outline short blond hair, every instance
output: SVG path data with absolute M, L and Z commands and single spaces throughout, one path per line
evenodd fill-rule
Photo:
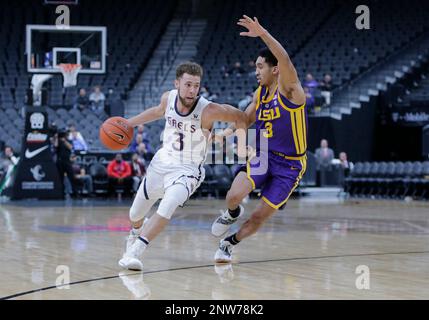
M 201 79 L 203 75 L 203 70 L 202 66 L 197 63 L 188 61 L 188 62 L 181 63 L 176 69 L 176 77 L 177 81 L 179 79 L 186 73 L 193 76 L 199 76 Z

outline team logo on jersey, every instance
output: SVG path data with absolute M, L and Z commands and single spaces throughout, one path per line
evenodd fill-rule
M 280 113 L 279 107 L 275 107 L 274 109 L 261 110 L 259 113 L 258 120 L 267 121 L 271 121 L 275 119 L 280 118 L 281 114 Z
M 197 114 L 192 115 L 194 116 L 194 119 L 198 119 L 199 115 Z

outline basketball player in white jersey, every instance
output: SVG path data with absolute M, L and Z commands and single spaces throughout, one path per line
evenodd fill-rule
M 246 117 L 244 113 L 237 109 L 228 105 L 217 104 L 198 96 L 203 72 L 202 67 L 195 63 L 187 62 L 178 66 L 176 70 L 175 90 L 168 91 L 163 94 L 159 105 L 151 108 L 128 120 L 133 127 L 153 121 L 164 117 L 166 121 L 163 137 L 163 146 L 155 155 L 148 168 L 147 173 L 139 188 L 129 213 L 132 229 L 127 240 L 126 251 L 119 263 L 121 267 L 132 270 L 142 270 L 143 266 L 141 260 L 142 254 L 151 241 L 166 227 L 177 207 L 184 204 L 200 185 L 204 178 L 204 165 L 210 135 L 214 121 L 232 122 L 239 128 L 246 128 Z M 143 225 L 144 217 L 158 199 L 162 199 L 156 212 Z

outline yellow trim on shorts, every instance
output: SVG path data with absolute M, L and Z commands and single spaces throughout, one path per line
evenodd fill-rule
M 307 157 L 305 156 L 306 157 L 302 160 L 299 160 L 301 164 L 302 168 L 299 174 L 293 187 L 289 193 L 286 199 L 279 204 L 277 205 L 274 204 L 270 201 L 264 196 L 263 195 L 262 200 L 268 204 L 271 207 L 277 210 L 286 203 L 293 192 L 297 187 L 298 186 L 301 179 L 306 170 L 307 162 Z
M 274 151 L 273 150 L 273 154 L 277 155 L 284 158 L 288 160 L 302 160 L 306 158 L 306 155 L 305 154 L 301 156 L 287 156 L 280 152 Z
M 250 166 L 250 161 L 247 161 L 247 177 L 250 182 L 251 182 L 252 188 L 252 192 L 255 188 L 256 190 L 256 185 L 254 181 L 251 177 L 250 172 L 251 172 L 250 169 L 251 169 Z

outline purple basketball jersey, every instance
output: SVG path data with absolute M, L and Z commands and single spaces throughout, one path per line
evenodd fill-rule
M 256 120 L 255 125 L 257 130 L 256 135 L 256 147 L 259 152 L 261 144 L 268 143 L 268 151 L 280 153 L 286 156 L 293 157 L 299 157 L 305 155 L 307 148 L 307 114 L 305 104 L 300 106 L 294 104 L 281 94 L 276 87 L 275 92 L 269 94 L 266 87 L 258 87 L 258 103 L 256 107 Z M 260 141 L 264 139 L 267 141 Z

